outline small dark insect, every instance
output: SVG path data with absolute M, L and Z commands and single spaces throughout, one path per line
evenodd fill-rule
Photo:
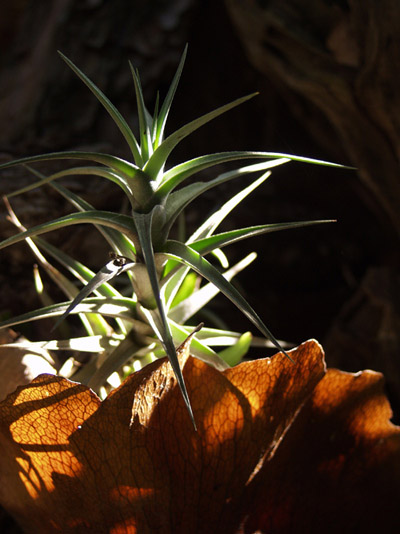
M 116 252 L 111 252 L 110 251 L 109 256 L 113 261 L 114 265 L 117 267 L 121 267 L 127 264 L 132 262 L 132 260 L 124 256 L 121 256 L 115 253 Z

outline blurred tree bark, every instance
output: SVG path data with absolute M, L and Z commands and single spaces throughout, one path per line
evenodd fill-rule
M 316 138 L 329 149 L 333 142 L 347 155 L 349 164 L 355 166 L 371 197 L 370 204 L 387 229 L 400 237 L 400 184 L 399 173 L 400 151 L 400 95 L 398 89 L 398 73 L 400 69 L 400 10 L 397 0 L 384 0 L 378 3 L 373 0 L 338 0 L 334 1 L 300 0 L 257 2 L 250 0 L 226 0 L 227 7 L 252 64 L 285 91 L 289 105 L 302 121 L 308 124 Z M 334 155 L 337 150 L 330 150 Z
M 5 0 L 0 7 L 0 42 L 3 52 L 0 58 L 0 123 L 3 127 L 0 132 L 0 147 L 13 149 L 33 147 L 36 151 L 40 145 L 44 148 L 70 144 L 73 138 L 78 145 L 80 137 L 89 130 L 95 140 L 102 125 L 96 123 L 99 106 L 57 55 L 57 48 L 74 61 L 106 92 L 110 93 L 126 107 L 127 101 L 125 89 L 133 101 L 130 73 L 126 66 L 129 59 L 141 71 L 143 87 L 150 92 L 155 90 L 154 85 L 174 71 L 186 39 L 187 26 L 185 17 L 191 5 L 191 0 L 172 2 L 157 0 L 151 3 L 136 1 L 116 0 L 111 3 L 100 0 L 43 0 L 36 2 L 25 0 Z

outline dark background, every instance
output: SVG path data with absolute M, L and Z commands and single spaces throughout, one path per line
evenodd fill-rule
M 224 229 L 273 222 L 315 219 L 337 219 L 337 223 L 259 237 L 226 250 L 232 263 L 255 249 L 259 259 L 237 278 L 240 288 L 277 338 L 296 343 L 315 337 L 324 345 L 328 365 L 351 371 L 368 368 L 384 372 L 390 399 L 397 415 L 400 407 L 399 349 L 400 345 L 399 278 L 398 274 L 400 221 L 398 77 L 400 58 L 399 36 L 400 14 L 396 1 L 301 1 L 212 1 L 64 0 L 3 0 L 0 10 L 0 160 L 66 149 L 98 150 L 128 157 L 124 140 L 105 111 L 57 55 L 57 48 L 75 62 L 109 97 L 131 124 L 135 124 L 135 98 L 128 60 L 138 67 L 150 110 L 158 90 L 165 95 L 186 42 L 190 43 L 187 61 L 168 123 L 169 132 L 199 115 L 247 93 L 260 92 L 257 97 L 198 131 L 173 152 L 170 163 L 221 150 L 251 150 L 278 151 L 329 160 L 358 168 L 356 172 L 292 163 L 273 171 L 272 177 L 235 210 Z M 15 315 L 39 306 L 32 283 L 32 256 L 23 244 L 0 252 L 1 315 Z M 12 205 L 26 227 L 69 212 L 69 206 L 53 192 L 43 188 L 14 199 Z M 50 239 L 95 269 L 104 264 L 107 248 L 98 242 L 96 233 L 86 226 L 51 235 Z M 107 182 L 87 178 L 68 181 L 68 185 L 100 209 L 120 210 L 122 200 L 118 190 Z M 187 212 L 189 229 L 248 182 L 239 179 L 203 196 Z M 212 308 L 233 329 L 244 331 L 252 327 L 228 301 L 218 298 Z M 1 172 L 0 191 L 3 196 L 31 179 L 22 168 Z M 46 336 L 49 326 L 34 324 L 25 332 L 35 340 Z M 1 205 L 0 235 L 2 239 L 14 233 Z M 47 172 L 57 167 L 51 164 L 40 167 Z

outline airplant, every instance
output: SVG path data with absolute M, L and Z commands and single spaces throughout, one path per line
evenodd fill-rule
M 162 106 L 157 99 L 153 115 L 146 108 L 138 72 L 130 65 L 135 89 L 139 123 L 139 136 L 135 136 L 125 119 L 96 85 L 66 57 L 60 54 L 64 61 L 87 86 L 110 115 L 127 142 L 131 155 L 130 161 L 106 153 L 72 151 L 52 153 L 19 159 L 0 166 L 4 168 L 20 164 L 28 165 L 47 160 L 86 160 L 90 165 L 68 168 L 46 177 L 28 167 L 41 179 L 9 196 L 22 193 L 48 183 L 75 206 L 76 212 L 28 229 L 24 228 L 10 209 L 10 218 L 21 232 L 0 243 L 0 249 L 26 239 L 39 261 L 73 302 L 54 304 L 1 323 L 2 327 L 37 319 L 59 316 L 56 326 L 70 313 L 79 314 L 89 336 L 76 341 L 81 349 L 104 353 L 102 358 L 93 359 L 73 375 L 74 380 L 79 380 L 98 390 L 112 374 L 129 361 L 165 351 L 172 366 L 189 412 L 193 420 L 190 402 L 180 368 L 175 347 L 193 330 L 184 323 L 219 291 L 229 298 L 274 346 L 281 350 L 281 346 L 246 300 L 230 282 L 233 275 L 242 268 L 243 263 L 224 273 L 204 256 L 212 253 L 226 266 L 222 248 L 243 239 L 269 232 L 313 224 L 323 221 L 311 221 L 260 225 L 219 233 L 214 233 L 221 222 L 239 202 L 269 177 L 271 168 L 292 160 L 335 166 L 331 163 L 279 153 L 239 151 L 217 153 L 200 156 L 167 169 L 166 164 L 171 153 L 181 140 L 213 119 L 250 99 L 253 95 L 242 97 L 192 121 L 165 137 L 165 126 L 185 60 L 186 48 Z M 38 236 L 47 232 L 81 223 L 93 224 L 99 229 L 111 248 L 111 259 L 95 274 L 85 266 L 51 245 Z M 256 172 L 263 174 L 213 214 L 187 239 L 170 239 L 171 228 L 188 205 L 201 194 L 232 179 Z M 98 210 L 72 192 L 57 183 L 57 179 L 72 175 L 98 176 L 114 182 L 121 188 L 130 204 L 131 215 Z M 216 338 L 229 345 L 240 338 L 238 334 L 204 328 L 193 341 L 192 353 L 219 366 L 225 363 L 211 347 Z M 223 173 L 208 181 L 192 181 L 187 185 L 181 184 L 201 171 L 222 163 L 241 160 L 260 160 L 253 164 Z M 45 258 L 42 252 L 60 263 L 85 285 L 81 291 Z M 130 288 L 128 296 L 123 296 L 109 282 L 123 272 L 127 272 Z M 64 342 L 48 342 L 47 348 L 72 348 L 77 344 L 71 339 Z M 208 284 L 198 289 L 193 284 L 193 272 L 207 280 Z M 247 345 L 249 340 L 246 336 L 241 343 Z

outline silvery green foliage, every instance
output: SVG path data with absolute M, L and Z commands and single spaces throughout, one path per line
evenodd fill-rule
M 335 166 L 330 163 L 279 153 L 239 151 L 216 153 L 197 157 L 167 169 L 168 157 L 180 141 L 213 119 L 250 99 L 253 95 L 242 97 L 186 124 L 165 138 L 165 126 L 185 60 L 186 48 L 162 106 L 157 103 L 152 116 L 146 108 L 137 71 L 131 66 L 139 119 L 139 136 L 135 136 L 125 119 L 95 84 L 66 57 L 60 54 L 64 61 L 88 87 L 110 115 L 130 148 L 131 158 L 126 160 L 104 153 L 70 151 L 53 153 L 25 158 L 1 165 L 0 169 L 19 164 L 28 165 L 47 160 L 79 160 L 90 164 L 67 168 L 47 177 L 28 167 L 40 180 L 14 193 L 10 197 L 49 183 L 77 209 L 74 213 L 28 229 L 23 228 L 10 208 L 10 217 L 21 232 L 0 243 L 0 249 L 25 239 L 38 259 L 72 302 L 53 304 L 2 323 L 3 327 L 41 318 L 59 316 L 56 326 L 71 313 L 79 314 L 89 336 L 76 340 L 70 339 L 63 342 L 43 342 L 41 346 L 62 348 L 78 348 L 103 354 L 103 358 L 93 359 L 72 376 L 98 390 L 110 376 L 127 362 L 142 358 L 145 363 L 150 353 L 156 356 L 166 353 L 173 368 L 191 417 L 192 411 L 175 349 L 192 331 L 185 323 L 219 291 L 229 298 L 276 348 L 283 349 L 261 319 L 230 281 L 243 265 L 223 272 L 205 257 L 212 252 L 225 266 L 226 259 L 221 249 L 240 240 L 265 233 L 318 223 L 323 221 L 307 221 L 253 226 L 222 233 L 215 233 L 219 225 L 244 198 L 267 179 L 272 168 L 292 160 Z M 111 255 L 96 273 L 46 242 L 40 235 L 61 228 L 87 222 L 96 226 L 110 245 Z M 171 228 L 190 203 L 204 192 L 223 183 L 253 173 L 262 174 L 204 221 L 188 239 L 181 241 L 169 239 Z M 130 215 L 98 210 L 58 183 L 58 179 L 71 175 L 87 176 L 95 175 L 116 183 L 122 190 L 130 204 Z M 225 361 L 211 348 L 216 342 L 237 347 L 221 354 L 235 364 L 249 346 L 250 338 L 233 332 L 204 328 L 192 339 L 192 353 L 222 368 Z M 203 170 L 225 162 L 257 159 L 258 162 L 220 174 L 208 182 L 192 181 L 184 186 L 185 181 Z M 121 295 L 109 282 L 123 272 L 127 272 L 130 296 Z M 85 286 L 80 291 L 46 259 L 43 253 L 59 263 Z M 194 272 L 209 283 L 200 288 L 187 283 Z

